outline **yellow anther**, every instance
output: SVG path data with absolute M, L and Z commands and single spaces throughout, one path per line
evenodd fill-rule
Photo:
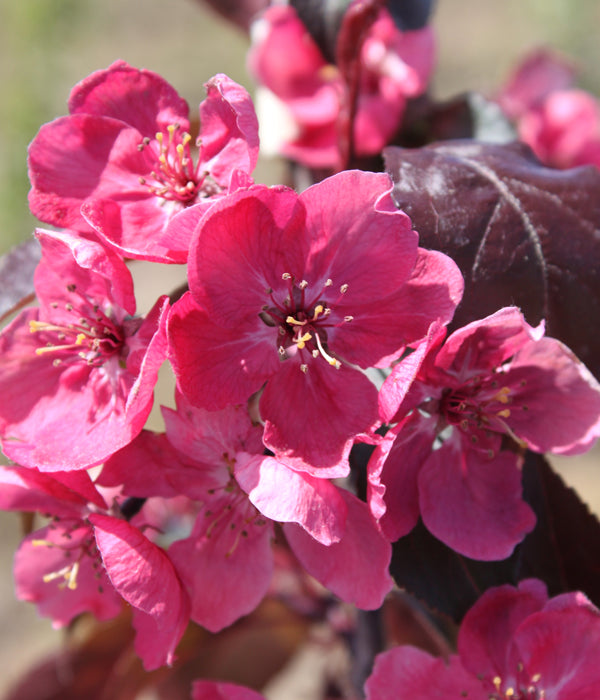
M 306 342 L 310 340 L 312 337 L 311 333 L 306 332 L 302 337 L 298 338 L 294 338 L 294 341 L 299 349 L 304 349 Z
M 47 540 L 39 539 L 35 539 L 30 542 L 34 546 L 47 546 L 51 547 L 55 546 L 53 542 Z
M 511 413 L 510 409 L 504 409 L 498 412 L 497 411 L 497 416 L 504 418 L 508 418 L 511 414 Z
M 324 349 L 318 334 L 316 334 L 315 337 L 318 348 L 320 353 L 329 364 L 337 369 L 341 367 L 340 361 L 334 358 L 327 353 Z
M 498 690 L 500 689 L 501 685 L 502 682 L 500 677 L 499 676 L 495 676 L 492 681 L 495 688 Z
M 349 287 L 349 285 L 348 284 L 344 284 L 340 287 L 340 291 L 342 294 L 346 293 Z
M 163 141 L 163 133 L 161 132 L 157 132 L 155 135 L 156 140 L 162 145 Z
M 332 286 L 333 284 L 333 282 L 329 277 L 326 281 L 324 286 L 327 287 Z
M 169 136 L 172 137 L 177 127 L 176 125 L 171 124 L 167 126 L 167 131 L 169 132 Z
M 286 318 L 286 323 L 290 324 L 291 325 L 302 326 L 306 324 L 306 322 L 304 321 L 299 321 L 292 316 L 291 315 Z
M 182 158 L 184 154 L 184 148 L 182 144 L 178 144 L 176 147 L 177 152 L 179 157 Z
M 509 402 L 509 395 L 511 391 L 510 388 L 505 386 L 500 389 L 494 397 L 494 399 L 501 403 L 505 404 Z
M 541 679 L 541 675 L 542 674 L 538 673 L 533 676 L 532 675 L 531 681 L 534 683 L 538 683 Z
M 324 313 L 324 308 L 320 303 L 314 310 L 313 316 L 311 320 L 316 321 L 319 315 L 323 313 Z
M 192 138 L 190 134 L 186 132 L 185 131 L 182 137 L 182 142 L 184 147 L 188 145 L 190 142 Z
M 85 334 L 81 333 L 79 333 L 76 338 L 75 344 L 77 345 L 81 345 L 85 342 L 86 336 Z
M 282 279 L 284 280 L 288 280 L 292 278 L 292 276 L 290 273 L 286 272 L 285 271 L 282 275 Z
M 77 587 L 77 582 L 76 580 L 78 572 L 79 566 L 79 562 L 75 562 L 67 576 L 65 573 L 65 579 L 67 579 L 67 587 L 71 590 L 75 590 Z

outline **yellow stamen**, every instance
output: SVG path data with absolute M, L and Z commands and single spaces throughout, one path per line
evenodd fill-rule
M 294 338 L 294 341 L 299 349 L 304 349 L 306 342 L 310 340 L 313 336 L 308 332 L 304 334 L 299 338 Z
M 334 358 L 327 353 L 323 347 L 320 339 L 318 334 L 315 334 L 316 343 L 319 349 L 320 353 L 329 364 L 337 369 L 341 367 L 340 361 Z

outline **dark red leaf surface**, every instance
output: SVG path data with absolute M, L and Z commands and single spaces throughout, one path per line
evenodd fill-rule
M 465 278 L 465 294 L 454 320 L 454 328 L 490 314 L 507 305 L 519 305 L 531 325 L 546 319 L 547 333 L 568 345 L 596 375 L 600 377 L 600 180 L 600 171 L 591 166 L 567 170 L 556 170 L 542 166 L 526 146 L 516 143 L 502 145 L 481 143 L 469 139 L 436 143 L 417 150 L 391 147 L 384 152 L 386 167 L 395 182 L 393 194 L 397 206 L 408 213 L 424 247 L 443 251 L 457 262 Z
M 41 250 L 38 241 L 33 239 L 16 246 L 6 254 L 0 257 L 0 317 L 18 305 L 20 301 L 34 292 L 33 281 L 33 274 L 41 255 Z
M 448 615 L 458 622 L 487 588 L 507 583 L 514 584 L 530 576 L 541 579 L 547 584 L 550 595 L 577 590 L 583 591 L 596 605 L 600 605 L 600 523 L 572 489 L 566 486 L 541 455 L 528 452 L 523 472 L 524 497 L 534 510 L 538 521 L 536 527 L 515 550 L 512 556 L 500 562 L 477 562 L 456 553 L 431 535 L 420 522 L 411 533 L 394 544 L 390 571 L 399 586 L 414 594 L 432 608 Z

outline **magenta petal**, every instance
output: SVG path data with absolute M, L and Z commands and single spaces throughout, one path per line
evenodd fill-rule
M 329 545 L 340 540 L 343 534 L 346 520 L 347 508 L 338 488 L 326 479 L 318 479 L 307 474 L 295 471 L 274 458 L 238 453 L 236 457 L 235 478 L 256 508 L 265 516 L 277 522 L 296 522 L 309 534 L 322 544 Z
M 394 542 L 411 531 L 417 523 L 420 512 L 418 486 L 418 476 L 421 468 L 431 454 L 435 431 L 435 420 L 423 418 L 416 412 L 408 420 L 389 431 L 382 442 L 376 448 L 368 464 L 368 488 L 369 502 L 372 513 L 377 518 L 382 531 L 390 542 Z
M 106 69 L 94 72 L 74 87 L 69 98 L 69 110 L 71 114 L 85 113 L 118 119 L 136 127 L 144 136 L 153 137 L 157 131 L 163 130 L 170 124 L 178 123 L 183 130 L 189 130 L 187 102 L 181 98 L 170 84 L 157 74 L 145 69 L 137 69 L 122 61 L 116 61 Z
M 236 685 L 229 683 L 217 683 L 213 681 L 200 680 L 193 683 L 192 688 L 192 700 L 264 700 L 264 697 L 255 691 Z
M 106 197 L 113 193 L 120 199 L 124 193 L 139 193 L 144 197 L 148 196 L 147 190 L 140 185 L 138 178 L 151 170 L 152 162 L 136 149 L 142 138 L 138 131 L 122 122 L 100 116 L 79 114 L 59 118 L 41 128 L 28 150 L 28 170 L 32 188 L 29 194 L 30 209 L 40 220 L 59 227 L 86 231 L 90 230 L 79 213 L 80 207 L 85 199 L 92 196 Z
M 163 234 L 168 221 L 170 209 L 157 197 L 144 194 L 136 199 L 117 201 L 112 199 L 88 198 L 81 207 L 81 214 L 106 245 L 119 253 L 122 257 L 164 263 L 178 263 L 185 262 L 185 258 L 169 249 L 163 242 Z M 177 211 L 176 206 L 172 210 Z
M 34 603 L 41 615 L 52 619 L 54 627 L 63 627 L 82 612 L 90 612 L 100 620 L 110 619 L 118 615 L 122 607 L 122 602 L 108 579 L 95 550 L 91 528 L 80 521 L 64 520 L 35 532 L 25 538 L 16 553 L 14 570 L 17 598 Z
M 220 512 L 215 508 L 212 517 L 206 515 L 208 511 L 200 512 L 191 537 L 174 543 L 169 549 L 169 555 L 191 598 L 191 619 L 213 632 L 219 631 L 256 608 L 267 592 L 273 571 L 273 556 L 271 548 L 272 525 L 266 522 L 245 524 L 246 510 L 238 514 L 233 511 L 224 511 L 225 503 Z M 224 525 L 219 521 L 224 517 Z
M 482 683 L 465 671 L 456 656 L 451 656 L 447 664 L 443 659 L 433 657 L 424 651 L 410 646 L 403 646 L 394 648 L 377 656 L 372 674 L 367 680 L 365 686 L 367 700 L 398 700 L 402 698 L 420 700 L 489 700 L 489 695 L 484 689 Z
M 514 548 L 535 525 L 536 520 L 532 510 L 522 499 L 521 475 L 517 455 L 504 451 L 490 459 L 475 451 L 464 447 L 459 437 L 447 441 L 438 449 L 432 452 L 419 474 L 419 490 L 421 513 L 425 525 L 435 536 L 454 550 L 471 558 L 481 560 L 500 560 L 509 556 Z
M 255 185 L 247 189 L 238 190 L 216 201 L 202 220 L 202 226 L 192 243 L 189 256 L 189 275 L 190 289 L 196 301 L 208 310 L 214 323 L 229 328 L 257 320 L 263 306 L 270 301 L 268 289 L 283 287 L 282 274 L 287 273 L 302 277 L 304 261 L 299 255 L 301 250 L 305 209 L 298 204 L 298 195 L 290 188 Z
M 168 479 L 169 471 L 167 467 L 177 460 L 177 455 L 164 434 L 156 434 L 143 429 L 140 434 L 129 444 L 109 457 L 105 462 L 96 481 L 99 486 L 112 487 L 123 486 L 123 493 L 130 496 L 141 497 L 160 496 L 166 498 L 174 497 L 180 495 L 181 491 L 173 487 Z
M 321 357 L 309 362 L 307 371 L 302 373 L 299 363 L 291 360 L 283 362 L 279 371 L 267 384 L 260 401 L 261 414 L 265 422 L 264 442 L 283 461 L 298 459 L 318 467 L 333 467 L 347 457 L 355 436 L 370 429 L 377 424 L 377 393 L 375 387 L 365 375 L 342 364 L 339 369 L 329 366 Z
M 319 543 L 298 526 L 293 524 L 284 524 L 284 532 L 293 551 L 308 572 L 336 595 L 346 602 L 352 603 L 362 609 L 375 609 L 381 606 L 384 598 L 394 585 L 388 571 L 391 555 L 391 546 L 382 536 L 371 516 L 367 505 L 348 492 L 341 489 L 340 492 L 347 504 L 348 512 L 345 531 L 341 541 L 327 547 Z
M 520 583 L 518 588 L 507 585 L 494 588 L 485 592 L 466 615 L 461 626 L 458 639 L 458 648 L 463 664 L 473 675 L 489 679 L 499 676 L 504 677 L 507 671 L 506 666 L 511 639 L 520 624 L 530 615 L 542 609 L 547 601 L 547 593 L 545 585 L 540 581 L 530 579 Z M 510 669 L 513 674 L 515 669 Z
M 37 296 L 48 320 L 48 316 L 55 322 L 60 318 L 66 322 L 72 322 L 72 315 L 63 310 L 62 305 L 73 301 L 73 296 L 68 293 L 67 285 L 75 285 L 78 292 L 85 298 L 90 298 L 104 307 L 109 305 L 113 307 L 118 319 L 135 313 L 136 307 L 132 276 L 122 258 L 95 241 L 67 231 L 53 231 L 37 228 L 35 234 L 42 247 L 42 258 L 36 270 L 34 279 Z M 57 309 L 53 302 L 60 302 Z
M 221 184 L 226 186 L 232 170 L 238 168 L 248 173 L 253 171 L 257 161 L 259 148 L 258 123 L 251 97 L 244 88 L 223 74 L 217 74 L 206 83 L 207 97 L 200 105 L 200 121 L 201 125 L 200 144 L 200 159 L 214 178 Z
M 37 470 L 23 467 L 11 468 L 0 466 L 0 509 L 39 512 L 62 517 L 80 517 L 90 501 L 101 508 L 105 508 L 106 504 L 94 487 L 87 472 L 81 471 L 61 473 L 56 472 L 52 475 L 42 473 Z
M 142 659 L 148 671 L 165 663 L 172 664 L 175 649 L 187 625 L 189 617 L 189 602 L 173 566 L 166 554 L 149 540 L 136 528 L 124 521 L 100 514 L 93 514 L 88 517 L 94 527 L 97 544 L 102 556 L 109 578 L 117 591 L 129 604 L 153 618 L 153 637 L 139 642 L 143 649 Z
M 215 200 L 212 198 L 202 200 L 198 203 L 187 207 L 176 213 L 169 219 L 164 230 L 160 235 L 157 242 L 170 252 L 170 254 L 177 262 L 186 263 L 193 235 L 201 218 L 208 210 L 213 205 Z
M 513 658 L 522 662 L 529 676 L 540 675 L 539 685 L 546 691 L 545 697 L 563 700 L 596 700 L 600 695 L 600 666 L 598 662 L 598 651 L 600 647 L 600 618 L 599 611 L 588 604 L 566 606 L 561 610 L 547 608 L 530 616 L 515 632 Z
M 413 352 L 396 364 L 382 385 L 379 395 L 379 408 L 380 416 L 387 422 L 392 422 L 405 398 L 424 361 L 425 357 L 435 345 L 441 341 L 445 334 L 445 328 L 436 320 L 430 327 L 426 337 Z
M 527 324 L 521 312 L 515 307 L 506 307 L 484 319 L 475 321 L 457 330 L 449 336 L 437 355 L 436 366 L 455 375 L 459 381 L 466 381 L 472 376 L 482 373 L 487 373 L 500 366 L 524 346 L 533 341 L 537 341 L 543 336 L 544 328 L 542 323 L 536 329 Z
M 536 342 L 529 343 L 516 354 L 507 373 L 511 389 L 511 412 L 507 422 L 518 437 L 524 440 L 531 449 L 540 452 L 553 452 L 557 454 L 578 454 L 586 451 L 600 434 L 600 385 L 590 372 L 566 346 L 553 338 L 543 338 Z
M 231 458 L 238 452 L 249 452 L 253 454 L 262 454 L 264 450 L 262 442 L 262 427 L 253 424 L 245 406 L 229 406 L 220 411 L 208 411 L 195 407 L 181 393 L 176 392 L 177 411 L 163 407 L 163 416 L 169 441 L 177 451 L 188 458 L 189 463 L 210 469 L 214 469 L 216 465 L 223 463 L 225 453 Z
M 191 294 L 187 293 L 172 306 L 168 324 L 168 331 L 171 361 L 181 390 L 193 404 L 213 411 L 230 404 L 245 403 L 250 395 L 258 391 L 266 380 L 277 370 L 280 363 L 275 346 L 273 329 L 263 324 L 257 317 L 251 329 L 244 333 L 244 328 L 224 328 L 213 323 L 210 316 L 198 306 Z

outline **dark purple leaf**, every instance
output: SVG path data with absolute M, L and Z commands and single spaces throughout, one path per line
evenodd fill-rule
M 328 62 L 335 63 L 337 37 L 341 26 L 343 17 L 350 4 L 351 0 L 290 0 L 290 4 L 294 7 L 299 17 Z
M 403 30 L 414 30 L 423 28 L 427 23 L 436 0 L 389 0 L 388 5 L 388 9 L 398 27 Z
M 567 344 L 596 375 L 600 376 L 600 186 L 600 171 L 591 165 L 566 171 L 543 167 L 526 146 L 516 143 L 501 145 L 462 140 L 445 142 L 414 150 L 391 147 L 384 152 L 386 167 L 395 182 L 393 193 L 396 204 L 410 215 L 423 247 L 444 251 L 455 260 L 465 277 L 465 294 L 452 323 L 454 328 L 486 316 L 507 305 L 519 305 L 531 325 L 546 319 L 547 334 Z
M 512 556 L 500 562 L 478 562 L 459 555 L 431 535 L 421 522 L 411 533 L 394 544 L 390 571 L 398 585 L 413 593 L 431 607 L 448 615 L 458 622 L 487 588 L 507 583 L 514 584 L 528 577 L 535 577 L 545 581 L 552 596 L 567 591 L 583 591 L 596 605 L 600 605 L 600 523 L 572 489 L 566 486 L 541 455 L 528 452 L 523 472 L 524 497 L 534 510 L 538 521 L 536 527 L 515 550 Z
M 33 280 L 33 273 L 40 259 L 41 251 L 39 244 L 35 238 L 16 246 L 0 258 L 0 318 L 12 309 L 18 306 L 19 302 L 34 293 Z

